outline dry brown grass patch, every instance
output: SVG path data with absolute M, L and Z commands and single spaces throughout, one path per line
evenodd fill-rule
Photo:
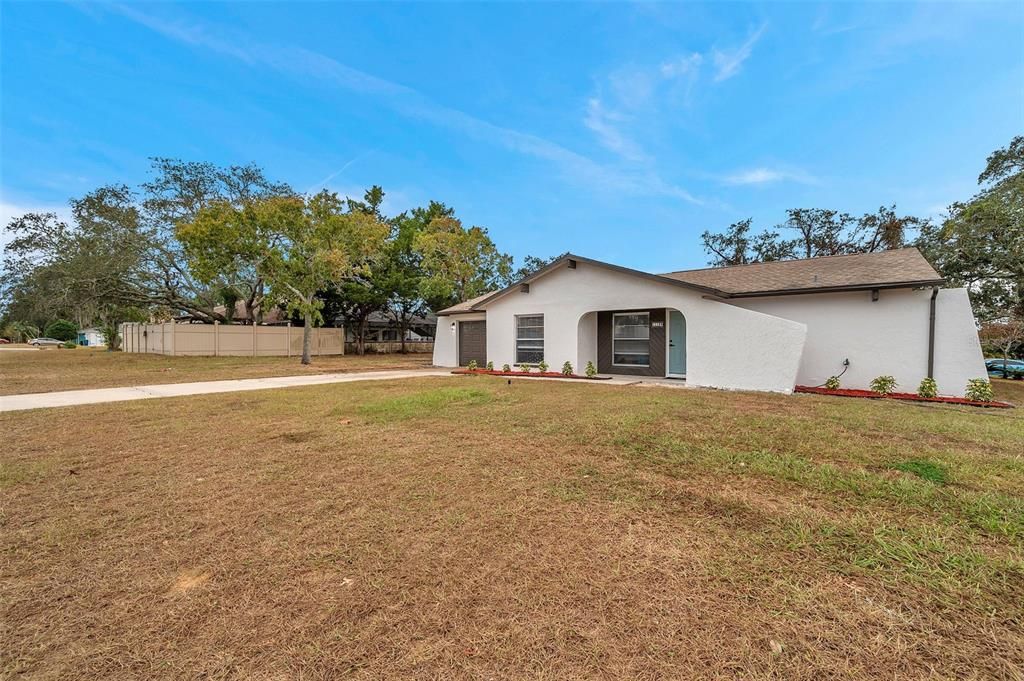
M 3 675 L 48 678 L 725 678 L 1014 678 L 1024 663 L 1021 611 L 1024 581 L 1010 560 L 1021 557 L 1021 538 L 979 529 L 945 506 L 930 510 L 917 496 L 866 498 L 823 487 L 817 478 L 792 478 L 748 455 L 768 445 L 781 451 L 802 436 L 808 462 L 817 448 L 838 459 L 828 428 L 841 414 L 817 399 L 520 381 L 513 385 L 472 377 L 304 388 L 0 415 L 6 445 L 0 462 L 17 472 L 0 491 L 0 666 Z M 844 419 L 902 433 L 914 429 L 940 438 L 943 428 L 979 451 L 999 426 L 980 426 L 969 412 L 912 418 L 870 402 Z M 956 474 L 983 481 L 1008 455 L 1012 442 L 995 441 L 986 460 Z M 885 453 L 856 440 L 849 459 L 880 464 Z M 973 551 L 985 555 L 960 567 L 948 565 Z M 872 527 L 903 527 L 875 537 Z

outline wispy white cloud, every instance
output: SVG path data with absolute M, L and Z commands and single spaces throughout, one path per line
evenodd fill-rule
M 304 193 L 311 194 L 323 188 L 327 187 L 329 183 L 340 175 L 356 162 L 371 152 L 366 152 L 351 159 L 344 164 L 337 170 L 311 185 Z
M 762 185 L 786 181 L 811 185 L 818 184 L 819 180 L 805 171 L 794 169 L 758 167 L 742 170 L 721 177 L 722 182 L 729 185 Z
M 693 202 L 699 201 L 684 189 L 662 181 L 648 172 L 626 171 L 599 163 L 559 144 L 536 135 L 496 125 L 456 109 L 435 102 L 413 88 L 376 77 L 343 64 L 328 56 L 302 48 L 254 42 L 247 37 L 191 20 L 169 19 L 140 10 L 138 6 L 112 5 L 112 9 L 127 18 L 173 40 L 231 57 L 255 67 L 265 67 L 306 82 L 313 80 L 326 87 L 336 87 L 374 96 L 402 115 L 427 122 L 506 149 L 553 163 L 572 181 L 596 188 L 636 194 L 676 197 Z
M 703 61 L 703 56 L 699 53 L 695 52 L 689 54 L 678 56 L 663 62 L 660 66 L 660 72 L 663 77 L 670 79 L 680 78 L 684 77 L 688 78 L 696 75 Z
M 738 74 L 744 63 L 751 55 L 754 47 L 766 29 L 768 24 L 763 24 L 750 35 L 745 42 L 737 47 L 729 49 L 723 49 L 713 48 L 711 55 L 716 71 L 714 77 L 714 82 L 720 82 L 728 79 Z
M 585 127 L 592 131 L 600 144 L 629 162 L 650 162 L 654 159 L 637 140 L 664 120 L 668 111 L 672 118 L 678 118 L 679 111 L 691 106 L 695 87 L 704 75 L 705 65 L 711 61 L 713 81 L 720 82 L 737 74 L 766 29 L 766 23 L 751 33 L 742 45 L 731 49 L 712 48 L 709 52 L 689 51 L 670 56 L 659 63 L 643 65 L 629 64 L 614 69 L 598 80 L 595 94 L 588 98 L 583 121 Z
M 820 6 L 816 16 L 810 27 L 812 32 L 820 36 L 825 37 L 844 33 L 857 30 L 863 27 L 858 23 L 834 23 L 831 19 L 831 8 L 827 5 Z
M 687 105 L 694 84 L 698 78 L 703 56 L 695 52 L 674 56 L 656 65 L 641 66 L 630 64 L 614 69 L 598 82 L 597 93 L 587 99 L 583 124 L 596 135 L 599 143 L 625 160 L 632 162 L 648 162 L 653 159 L 627 130 L 635 127 L 638 119 L 649 120 L 670 103 Z
M 600 98 L 594 97 L 588 100 L 584 125 L 596 134 L 602 145 L 626 159 L 632 161 L 643 161 L 649 158 L 636 142 L 625 135 L 618 126 L 627 118 L 622 114 L 615 111 L 609 111 L 604 107 Z

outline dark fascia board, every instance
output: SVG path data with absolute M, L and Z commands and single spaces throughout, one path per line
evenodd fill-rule
M 448 311 L 442 310 L 435 315 L 447 317 L 452 316 L 472 314 L 478 314 L 482 311 L 474 309 L 466 309 L 468 310 Z
M 520 286 L 536 280 L 566 264 L 570 260 L 608 269 L 614 271 L 692 290 L 721 297 L 728 297 L 729 294 L 716 289 L 697 285 L 600 261 L 587 258 L 570 253 L 566 253 L 553 262 L 505 288 L 495 292 L 473 305 L 469 312 L 477 312 L 483 306 L 507 294 L 518 290 Z
M 815 288 L 781 289 L 768 291 L 736 292 L 723 296 L 729 298 L 744 298 L 810 294 L 861 291 L 904 288 L 915 288 L 941 286 L 946 283 L 944 279 L 935 279 L 877 284 L 863 284 Z

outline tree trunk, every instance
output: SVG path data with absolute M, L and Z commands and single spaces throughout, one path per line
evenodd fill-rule
M 368 321 L 368 316 L 364 316 L 359 321 L 357 329 L 357 354 L 361 356 L 365 355 L 365 341 L 366 329 Z
M 312 314 L 307 311 L 304 315 L 303 344 L 301 364 L 306 365 L 311 365 L 311 348 Z
M 400 339 L 401 343 L 400 353 L 404 355 L 407 353 L 406 342 L 406 338 L 408 326 L 404 321 L 399 324 Z

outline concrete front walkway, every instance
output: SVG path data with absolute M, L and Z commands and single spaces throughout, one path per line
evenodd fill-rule
M 276 377 L 109 388 L 0 396 L 0 412 L 158 398 L 245 391 L 373 380 L 382 380 L 451 375 L 449 369 L 430 369 L 426 370 L 400 370 Z

